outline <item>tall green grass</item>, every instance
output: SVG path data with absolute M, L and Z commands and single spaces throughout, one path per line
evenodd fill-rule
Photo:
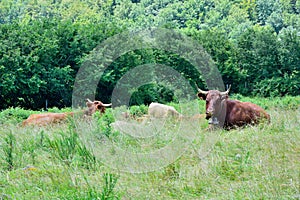
M 9 132 L 5 138 L 4 136 L 4 139 L 2 147 L 3 153 L 2 157 L 5 162 L 7 166 L 7 170 L 12 170 L 14 167 L 14 162 L 15 140 L 15 136 L 11 133 L 13 132 Z
M 188 149 L 177 159 L 169 165 L 147 173 L 134 174 L 110 168 L 105 161 L 96 157 L 93 150 L 83 142 L 79 136 L 90 133 L 99 136 L 99 145 L 110 140 L 115 145 L 129 152 L 141 152 L 146 153 L 160 149 L 169 144 L 176 132 L 178 121 L 169 121 L 164 124 L 165 128 L 161 133 L 149 138 L 137 138 L 115 131 L 110 125 L 114 120 L 114 112 L 109 108 L 107 113 L 101 116 L 97 114 L 89 119 L 77 118 L 71 119 L 63 124 L 51 125 L 44 127 L 21 127 L 20 122 L 33 111 L 26 111 L 19 108 L 11 108 L 0 112 L 0 131 L 0 199 L 129 199 L 299 199 L 300 195 L 300 107 L 299 97 L 276 98 L 272 99 L 252 98 L 237 96 L 236 99 L 256 103 L 266 108 L 271 117 L 271 123 L 248 127 L 229 131 L 219 130 L 212 132 L 205 132 L 201 120 L 198 126 L 186 126 L 186 132 L 196 132 L 196 137 L 190 144 Z M 197 104 L 200 114 L 204 112 L 204 102 L 196 101 L 180 105 L 170 104 L 189 113 L 189 106 Z M 145 106 L 132 108 L 132 112 L 142 116 L 146 111 Z

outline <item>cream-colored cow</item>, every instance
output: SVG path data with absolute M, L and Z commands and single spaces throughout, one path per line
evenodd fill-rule
M 154 102 L 149 105 L 148 114 L 150 118 L 158 118 L 175 117 L 181 117 L 181 115 L 174 107 L 166 105 L 159 103 L 154 103 Z

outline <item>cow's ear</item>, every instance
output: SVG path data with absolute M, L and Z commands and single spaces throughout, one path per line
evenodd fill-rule
M 99 104 L 95 107 L 99 110 L 101 110 L 102 107 L 104 107 L 100 104 Z
M 202 100 L 206 100 L 206 94 L 200 93 L 200 92 L 196 95 Z

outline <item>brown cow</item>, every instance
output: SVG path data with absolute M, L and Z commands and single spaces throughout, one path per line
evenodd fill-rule
M 106 107 L 108 107 L 112 105 L 111 103 L 109 104 L 105 104 L 100 101 L 92 101 L 88 99 L 86 99 L 86 104 L 88 108 L 89 109 L 85 111 L 84 114 L 90 116 L 98 110 L 103 114 L 105 111 Z
M 24 126 L 29 125 L 46 125 L 48 124 L 60 122 L 66 120 L 68 116 L 74 116 L 75 113 L 73 112 L 68 112 L 66 113 L 48 113 L 34 114 L 30 115 L 27 119 L 22 122 L 23 127 Z M 104 104 L 100 101 L 92 101 L 88 99 L 86 99 L 86 104 L 88 108 L 87 110 L 83 111 L 83 114 L 89 116 L 90 116 L 98 110 L 101 112 L 99 113 L 104 113 L 106 107 L 111 106 L 111 104 Z
M 231 129 L 231 128 L 244 126 L 248 124 L 258 124 L 263 118 L 270 122 L 270 116 L 266 112 L 266 111 L 259 106 L 255 104 L 248 102 L 241 102 L 237 100 L 228 100 L 228 94 L 230 90 L 230 86 L 226 92 L 222 92 L 215 90 L 203 91 L 199 89 L 197 96 L 201 99 L 206 100 L 206 119 L 209 119 L 209 123 L 213 125 L 217 125 L 222 127 L 226 129 Z

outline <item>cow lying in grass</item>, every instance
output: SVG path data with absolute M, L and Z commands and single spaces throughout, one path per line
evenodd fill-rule
M 210 124 L 213 126 L 220 126 L 226 129 L 230 129 L 236 127 L 241 127 L 250 124 L 257 124 L 263 120 L 270 122 L 270 117 L 263 108 L 255 104 L 248 102 L 241 102 L 237 100 L 229 100 L 228 95 L 230 88 L 225 92 L 221 92 L 216 90 L 203 91 L 199 89 L 197 94 L 199 98 L 206 101 L 206 119 L 210 120 Z
M 24 126 L 29 125 L 44 125 L 61 122 L 66 120 L 68 117 L 73 116 L 75 115 L 73 114 L 82 114 L 86 116 L 90 116 L 96 112 L 97 111 L 101 112 L 99 113 L 104 113 L 106 107 L 111 106 L 111 104 L 104 104 L 100 101 L 92 101 L 88 99 L 85 101 L 87 101 L 86 104 L 88 108 L 85 111 L 76 113 L 72 112 L 60 113 L 48 113 L 34 114 L 30 115 L 27 119 L 22 122 L 23 127 Z
M 177 111 L 173 106 L 171 106 L 159 103 L 154 103 L 152 102 L 149 106 L 148 110 L 148 114 L 145 114 L 139 117 L 132 115 L 128 112 L 124 112 L 122 113 L 123 119 L 128 120 L 132 119 L 138 122 L 143 122 L 149 119 L 155 119 L 171 118 L 179 120 L 191 120 L 195 121 L 205 119 L 206 115 L 204 114 L 196 114 L 192 116 L 185 116 Z
M 158 103 L 152 103 L 149 105 L 148 114 L 150 118 L 158 118 L 175 117 L 181 117 L 181 114 L 177 111 L 176 110 L 173 106 L 170 106 Z
M 156 103 L 152 102 L 149 106 L 148 108 L 148 112 L 147 114 L 143 114 L 139 113 L 138 115 L 134 114 L 131 114 L 130 111 L 124 112 L 121 113 L 121 119 L 127 121 L 131 121 L 144 122 L 148 120 L 148 119 L 161 118 L 175 117 L 176 118 L 180 117 L 181 115 L 180 113 L 176 111 L 176 109 L 172 106 L 165 105 L 160 103 Z

